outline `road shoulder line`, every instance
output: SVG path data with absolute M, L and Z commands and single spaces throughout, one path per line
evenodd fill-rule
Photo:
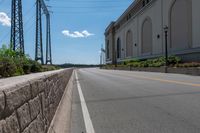
M 77 71 L 75 71 L 75 76 L 78 90 L 80 99 L 81 106 L 84 120 L 86 131 L 88 133 L 95 133 L 93 125 L 91 119 L 88 109 L 86 104 L 85 99 L 83 95 L 79 80 L 78 81 Z

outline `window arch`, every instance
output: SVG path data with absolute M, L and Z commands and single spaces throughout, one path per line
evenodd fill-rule
M 181 50 L 189 48 L 189 47 L 191 43 L 191 31 L 192 33 L 191 28 L 191 1 L 189 0 L 174 0 L 171 6 L 169 15 L 170 25 L 170 46 L 172 49 L 173 50 Z
M 142 25 L 142 54 L 151 54 L 152 52 L 152 22 L 150 18 L 149 17 L 145 19 Z
M 127 34 L 126 35 L 126 57 L 131 57 L 133 54 L 133 34 L 131 30 L 128 30 Z
M 121 39 L 119 37 L 117 40 L 117 57 L 118 59 L 121 58 Z

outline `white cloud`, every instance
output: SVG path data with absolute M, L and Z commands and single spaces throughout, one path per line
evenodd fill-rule
M 95 35 L 93 33 L 89 33 L 87 30 L 83 30 L 82 32 L 77 31 L 71 32 L 68 30 L 63 30 L 62 33 L 63 35 L 68 37 L 75 38 L 86 38 L 90 36 L 91 36 Z
M 3 12 L 0 12 L 0 22 L 3 26 L 7 26 L 10 27 L 11 25 L 11 18 L 9 18 L 7 14 Z
M 95 34 L 90 33 L 86 30 L 84 30 L 83 32 L 82 30 L 82 35 L 83 33 L 86 37 L 94 35 Z

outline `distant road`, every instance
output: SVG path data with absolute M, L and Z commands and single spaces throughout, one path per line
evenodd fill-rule
M 71 128 L 72 133 L 87 133 L 86 130 L 90 133 L 167 133 L 200 133 L 200 77 L 174 74 L 140 72 L 118 71 L 94 69 L 80 69 L 76 71 L 78 78 L 74 84 L 77 84 L 73 91 L 72 119 Z M 79 101 L 81 96 L 81 102 Z

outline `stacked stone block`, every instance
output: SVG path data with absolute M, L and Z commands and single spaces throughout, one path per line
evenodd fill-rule
M 0 133 L 46 133 L 49 127 L 58 106 L 68 82 L 71 76 L 73 69 L 64 69 L 66 70 L 61 70 L 55 73 L 56 72 L 49 73 L 43 76 L 40 76 L 26 82 L 3 88 L 0 85 Z M 14 80 L 10 82 L 15 82 Z

